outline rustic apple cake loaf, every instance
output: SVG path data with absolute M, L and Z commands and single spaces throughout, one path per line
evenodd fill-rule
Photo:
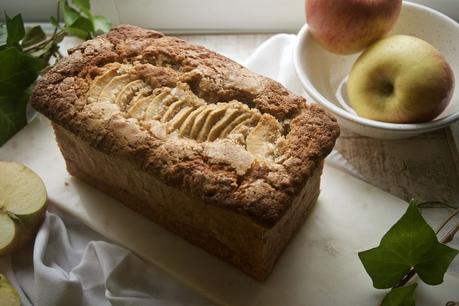
M 231 263 L 256 279 L 263 280 L 268 276 L 285 246 L 302 223 L 318 195 L 323 160 L 331 150 L 339 133 L 337 122 L 320 107 L 294 95 L 273 80 L 254 74 L 235 62 L 202 47 L 151 30 L 126 25 L 115 28 L 107 34 L 86 42 L 75 48 L 39 81 L 32 95 L 32 105 L 52 120 L 57 140 L 70 173 L 112 196 L 158 224 Z

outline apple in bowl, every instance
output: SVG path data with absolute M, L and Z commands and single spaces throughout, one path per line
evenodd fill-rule
M 334 53 L 341 54 L 351 54 L 362 50 L 381 38 L 392 29 L 396 22 L 401 10 L 402 0 L 306 0 L 305 5 L 307 23 L 312 35 L 320 44 L 324 48 Z
M 40 177 L 30 169 L 23 165 L 15 162 L 5 161 L 0 161 L 0 256 L 16 251 L 32 240 L 38 230 L 44 219 L 46 210 L 47 194 L 45 187 Z
M 417 123 L 429 121 L 438 116 L 447 106 L 452 96 L 454 85 L 454 76 L 451 68 L 440 52 L 431 45 L 423 40 L 413 36 L 403 35 L 395 35 L 375 42 L 371 47 L 361 54 L 353 66 L 347 82 L 347 96 L 350 104 L 359 116 L 379 121 L 395 123 Z

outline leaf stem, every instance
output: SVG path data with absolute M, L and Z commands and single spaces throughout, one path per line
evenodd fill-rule
M 55 43 L 57 39 L 56 38 L 62 35 L 65 35 L 65 32 L 61 29 L 58 33 L 59 28 L 60 8 L 60 2 L 57 2 L 56 11 L 56 16 L 57 24 L 54 29 L 53 33 L 49 38 L 35 44 L 23 49 L 25 53 L 36 49 L 40 49 L 40 47 L 44 47 L 45 46 L 49 43 Z
M 415 272 L 414 268 L 411 268 L 409 272 L 403 277 L 399 284 L 398 284 L 393 288 L 397 288 L 402 287 L 406 284 L 416 275 L 416 270 Z
M 66 33 L 62 30 L 60 30 L 60 31 L 54 34 L 50 37 L 37 43 L 23 49 L 24 52 L 29 52 L 36 49 L 39 49 L 47 44 L 52 42 L 54 43 L 56 39 L 56 37 L 58 37 L 65 34 Z
M 57 22 L 53 33 L 53 37 L 55 36 L 59 27 L 60 11 L 60 3 L 58 0 L 57 4 L 56 19 Z

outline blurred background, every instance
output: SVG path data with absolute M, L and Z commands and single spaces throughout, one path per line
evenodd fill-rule
M 227 33 L 256 32 L 297 32 L 304 22 L 304 10 L 299 8 L 304 8 L 304 0 L 169 0 L 93 0 L 91 2 L 94 12 L 108 17 L 114 24 L 127 23 L 155 29 L 170 33 L 214 33 L 223 32 Z M 11 16 L 20 12 L 26 22 L 47 22 L 50 15 L 55 15 L 57 0 L 1 0 L 0 10 L 6 12 Z M 459 0 L 411 0 L 411 2 L 420 3 L 436 9 L 459 21 Z M 2 22 L 4 18 L 2 13 L 0 18 Z

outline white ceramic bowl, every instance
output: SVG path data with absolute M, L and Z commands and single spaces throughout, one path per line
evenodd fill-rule
M 452 99 L 445 111 L 432 121 L 418 124 L 401 124 L 387 123 L 368 119 L 358 116 L 346 102 L 345 84 L 353 63 L 359 54 L 344 56 L 333 54 L 321 47 L 313 38 L 306 23 L 299 32 L 297 44 L 293 55 L 294 65 L 299 78 L 306 92 L 310 99 L 319 103 L 332 112 L 337 118 L 341 126 L 359 134 L 376 138 L 392 139 L 403 138 L 445 127 L 459 119 L 459 86 L 456 85 Z M 428 42 L 437 48 L 446 58 L 453 70 L 457 84 L 459 76 L 459 24 L 448 17 L 434 10 L 418 4 L 403 2 L 402 10 L 396 25 L 390 34 L 403 34 L 416 36 Z

